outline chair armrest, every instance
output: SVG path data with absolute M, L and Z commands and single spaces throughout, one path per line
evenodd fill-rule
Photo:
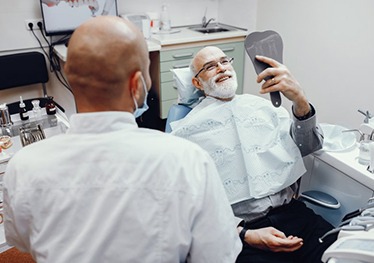
M 301 193 L 299 198 L 317 205 L 332 209 L 337 209 L 341 206 L 340 202 L 330 195 L 323 192 L 310 190 L 312 191 L 308 191 Z
M 193 109 L 189 107 L 181 104 L 173 104 L 170 108 L 168 113 L 165 129 L 166 134 L 171 132 L 170 122 L 176 121 L 185 117 L 185 116 Z

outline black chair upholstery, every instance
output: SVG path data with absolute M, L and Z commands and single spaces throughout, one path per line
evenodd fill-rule
M 26 52 L 0 56 L 0 90 L 10 89 L 33 84 L 41 84 L 43 91 L 43 97 L 33 98 L 24 98 L 27 110 L 31 110 L 32 106 L 31 101 L 35 99 L 39 99 L 41 108 L 45 106 L 47 99 L 46 83 L 49 81 L 49 76 L 46 61 L 44 55 L 39 52 L 34 51 L 30 52 Z M 14 114 L 19 112 L 19 101 L 7 104 L 10 114 Z M 61 111 L 66 112 L 59 104 L 55 102 L 56 105 Z

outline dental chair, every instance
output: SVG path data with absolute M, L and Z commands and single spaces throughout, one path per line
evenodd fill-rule
M 176 121 L 185 117 L 192 109 L 202 98 L 203 94 L 196 89 L 191 82 L 192 74 L 188 68 L 172 69 L 173 77 L 176 84 L 177 89 L 178 93 L 178 104 L 174 104 L 170 107 L 166 121 L 165 132 L 168 133 L 172 132 L 170 125 L 173 121 Z M 314 190 L 309 190 L 301 193 L 296 193 L 296 198 L 303 201 L 311 208 L 314 206 L 323 207 L 327 212 L 339 209 L 341 205 L 339 201 L 332 196 L 326 193 L 320 191 Z M 340 222 L 330 222 L 332 225 L 337 226 Z M 299 189 L 301 184 L 301 177 L 297 182 Z M 330 221 L 322 214 L 323 217 L 328 221 Z
M 17 53 L 13 54 L 0 56 L 0 91 L 3 90 L 27 86 L 35 84 L 40 84 L 42 91 L 42 97 L 26 98 L 23 100 L 28 111 L 33 108 L 31 101 L 36 99 L 40 101 L 40 107 L 45 107 L 47 100 L 47 93 L 46 84 L 49 80 L 49 76 L 46 61 L 44 55 L 39 52 L 34 51 L 32 52 Z M 10 114 L 15 114 L 19 112 L 19 101 L 8 103 L 7 104 Z M 58 109 L 65 113 L 64 108 L 54 101 Z
M 168 114 L 166 122 L 165 131 L 166 133 L 170 133 L 172 130 L 170 126 L 170 123 L 177 120 L 184 118 L 192 109 L 192 108 L 186 105 L 180 104 L 173 104 L 170 108 Z

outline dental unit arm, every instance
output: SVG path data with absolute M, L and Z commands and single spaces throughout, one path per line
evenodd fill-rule
M 320 238 L 320 242 L 323 242 L 323 239 L 329 235 L 334 233 L 339 232 L 338 238 L 324 253 L 322 257 L 322 261 L 327 263 L 340 262 L 356 262 L 365 263 L 374 262 L 374 196 L 368 200 L 367 205 L 345 216 L 340 226 L 328 232 L 322 237 Z
M 339 239 L 330 246 L 324 253 L 322 257 L 322 262 L 329 263 L 349 262 L 350 263 L 369 263 L 374 262 L 374 235 L 371 233 L 364 233 Z
M 362 232 L 366 232 L 374 228 L 374 197 L 370 198 L 365 206 L 357 210 L 347 214 L 342 220 L 341 224 L 337 227 L 329 231 L 322 236 L 319 240 L 322 244 L 325 238 L 330 235 L 339 232 L 338 238 L 358 233 L 358 231 Z

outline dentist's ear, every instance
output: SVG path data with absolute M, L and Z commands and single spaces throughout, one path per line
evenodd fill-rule
M 199 79 L 195 77 L 193 77 L 192 80 L 192 84 L 198 89 L 204 91 L 204 90 L 201 83 Z
M 130 78 L 130 91 L 132 96 L 137 100 L 140 98 L 142 89 L 143 89 L 142 85 L 142 81 L 141 79 L 142 75 L 141 71 L 136 71 Z

